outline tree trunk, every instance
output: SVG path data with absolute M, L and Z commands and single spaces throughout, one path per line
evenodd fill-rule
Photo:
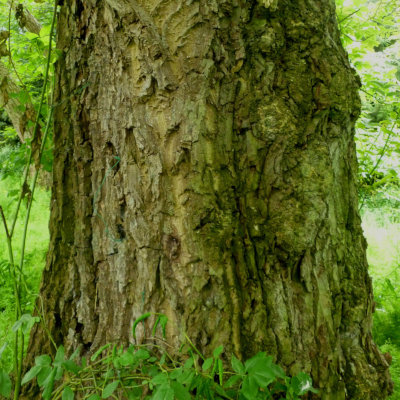
M 359 113 L 358 82 L 339 40 L 333 0 L 64 0 L 59 18 L 58 45 L 64 55 L 57 65 L 54 180 L 50 222 L 51 244 L 39 298 L 49 329 L 57 343 L 63 343 L 69 351 L 81 344 L 88 353 L 106 342 L 132 342 L 132 322 L 144 312 L 163 312 L 169 317 L 167 340 L 177 347 L 185 332 L 206 355 L 222 343 L 228 353 L 245 358 L 263 349 L 274 356 L 290 375 L 302 370 L 311 374 L 316 386 L 321 389 L 322 399 L 385 399 L 392 388 L 387 364 L 371 339 L 372 290 L 365 253 L 366 243 L 361 230 L 357 204 L 354 123 Z M 29 352 L 30 356 L 50 350 L 47 336 L 38 325 L 32 333 Z M 145 333 L 138 327 L 139 341 Z

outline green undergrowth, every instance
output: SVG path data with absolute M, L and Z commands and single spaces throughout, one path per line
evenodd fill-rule
M 363 229 L 368 242 L 367 254 L 370 267 L 370 274 L 373 279 L 374 294 L 376 305 L 374 316 L 373 337 L 383 353 L 391 353 L 392 363 L 390 369 L 392 378 L 395 384 L 394 393 L 389 399 L 394 400 L 400 400 L 400 206 L 400 202 L 395 202 L 392 197 L 389 202 L 383 198 L 374 198 L 363 211 Z
M 168 319 L 164 314 L 146 313 L 137 319 L 133 326 L 133 334 L 135 338 L 135 327 L 146 319 L 153 318 L 152 336 L 148 338 L 148 343 L 140 345 L 118 346 L 110 343 L 102 347 L 89 358 L 79 356 L 79 348 L 68 358 L 62 346 L 58 348 L 54 359 L 47 355 L 36 357 L 35 364 L 25 375 L 22 380 L 22 386 L 35 379 L 44 400 L 73 400 L 77 398 L 88 400 L 115 399 L 140 400 L 188 400 L 192 399 L 207 400 L 270 400 L 274 399 L 297 400 L 310 392 L 319 393 L 313 386 L 311 378 L 305 373 L 301 372 L 292 377 L 287 376 L 281 367 L 273 363 L 273 358 L 261 352 L 243 362 L 233 356 L 228 361 L 222 345 L 215 349 L 210 357 L 205 358 L 186 335 L 186 339 L 175 356 L 170 355 L 164 345 L 164 339 L 156 335 L 160 332 L 165 338 L 165 330 Z M 11 379 L 0 370 L 0 394 L 6 397 L 11 394 Z
M 28 231 L 29 239 L 26 245 L 25 259 L 23 275 L 22 298 L 24 309 L 28 312 L 32 311 L 34 300 L 37 294 L 42 270 L 44 266 L 49 239 L 48 225 L 49 215 L 50 192 L 39 187 L 35 193 Z M 0 359 L 0 369 L 11 370 L 12 366 L 12 345 L 14 333 L 11 329 L 15 322 L 15 302 L 12 284 L 8 270 L 9 264 L 6 239 L 2 225 L 0 231 L 0 346 L 9 342 Z M 0 170 L 0 203 L 9 222 L 14 214 L 16 200 L 20 185 L 20 177 L 13 174 L 3 174 Z M 16 227 L 14 246 L 15 256 L 18 261 L 21 247 L 23 224 L 26 213 L 26 208 L 23 204 Z

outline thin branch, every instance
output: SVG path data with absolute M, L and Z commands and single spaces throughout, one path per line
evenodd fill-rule
M 5 231 L 7 238 L 7 239 L 11 238 L 9 232 L 7 223 L 2 206 L 0 204 L 0 212 L 4 226 Z
M 357 13 L 362 9 L 360 8 L 356 10 L 344 17 L 340 20 L 337 22 L 340 24 L 352 16 Z

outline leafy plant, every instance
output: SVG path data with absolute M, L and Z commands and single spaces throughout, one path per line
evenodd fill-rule
M 362 113 L 356 124 L 357 151 L 359 163 L 359 172 L 361 203 L 361 209 L 367 198 L 378 193 L 383 192 L 388 185 L 399 185 L 399 169 L 398 156 L 400 152 L 399 130 L 400 116 L 400 63 L 398 59 L 400 30 L 398 22 L 400 17 L 400 9 L 396 1 L 388 0 L 379 1 L 373 0 L 336 0 L 337 11 L 342 41 L 357 72 L 361 78 L 362 85 L 361 89 Z
M 145 398 L 150 400 L 227 399 L 255 400 L 263 399 L 284 398 L 288 400 L 295 400 L 309 392 L 318 393 L 312 386 L 312 379 L 306 374 L 301 372 L 294 377 L 287 377 L 281 367 L 272 362 L 272 357 L 260 352 L 243 363 L 233 355 L 231 359 L 231 368 L 227 369 L 223 360 L 223 346 L 216 347 L 211 357 L 205 358 L 187 337 L 188 340 L 179 360 L 173 359 L 163 347 L 156 344 L 120 346 L 110 343 L 100 348 L 88 361 L 84 356 L 77 362 L 79 350 L 75 351 L 70 358 L 66 358 L 64 348 L 60 346 L 53 361 L 47 354 L 35 358 L 35 364 L 22 379 L 22 385 L 35 378 L 42 391 L 42 396 L 44 400 L 55 399 L 72 400 L 78 392 L 84 399 L 97 400 L 108 398 L 138 400 Z M 163 331 L 167 320 L 165 315 L 157 313 L 146 313 L 135 321 L 133 331 L 138 324 L 154 314 L 157 318 L 152 330 L 154 333 L 159 323 Z M 157 339 L 153 334 L 152 342 Z
M 42 62 L 43 82 L 38 103 L 33 103 L 30 112 L 33 116 L 31 122 L 32 136 L 24 142 L 28 145 L 26 161 L 21 187 L 17 194 L 16 209 L 10 223 L 7 219 L 3 208 L 0 204 L 0 217 L 3 225 L 7 243 L 9 279 L 12 283 L 13 295 L 15 306 L 15 322 L 13 329 L 15 334 L 13 346 L 14 375 L 13 388 L 13 396 L 15 400 L 19 398 L 25 343 L 25 336 L 32 325 L 36 320 L 24 312 L 24 305 L 22 301 L 23 293 L 27 286 L 24 280 L 24 268 L 27 232 L 31 209 L 42 157 L 46 148 L 46 140 L 50 132 L 50 124 L 52 117 L 53 107 L 46 103 L 48 96 L 48 83 L 52 62 L 52 41 L 57 9 L 56 1 L 53 8 L 51 25 L 48 36 L 48 45 L 45 49 L 45 63 Z M 8 21 L 9 30 L 3 34 L 3 46 L 8 40 L 8 48 L 1 55 L 8 55 L 12 70 L 5 80 L 7 82 L 12 79 L 13 73 L 21 82 L 22 88 L 15 90 L 16 84 L 11 84 L 12 91 L 6 94 L 11 99 L 18 99 L 18 105 L 13 108 L 22 113 L 27 112 L 27 105 L 30 101 L 30 94 L 26 89 L 14 62 L 15 60 L 12 55 L 11 24 L 11 17 Z M 26 203 L 26 212 L 19 257 L 20 261 L 16 262 L 14 251 L 14 244 L 13 240 L 18 217 L 24 199 Z M 11 384 L 6 371 L 0 369 L 1 383 L 0 389 L 3 394 L 11 391 Z M 28 183 L 30 168 L 34 161 L 36 166 L 30 187 Z M 24 5 L 19 4 L 17 8 L 20 13 Z M 11 1 L 9 17 L 12 9 L 13 3 Z M 42 124 L 44 129 L 41 136 Z M 43 125 L 43 118 L 47 122 Z

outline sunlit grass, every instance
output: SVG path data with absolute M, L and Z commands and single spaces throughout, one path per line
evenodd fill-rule
M 393 273 L 396 268 L 400 263 L 400 223 L 396 221 L 396 216 L 400 220 L 400 210 L 386 209 L 367 209 L 363 216 L 363 225 L 364 233 L 367 239 L 368 243 L 367 255 L 370 266 L 370 272 L 374 278 L 386 278 Z
M 25 259 L 23 272 L 25 279 L 23 302 L 25 306 L 25 311 L 30 312 L 33 306 L 33 302 L 38 289 L 41 273 L 44 266 L 49 239 L 48 224 L 49 214 L 50 192 L 39 187 L 35 193 L 28 230 L 28 236 L 26 244 Z M 12 327 L 14 322 L 14 315 L 15 311 L 12 284 L 8 269 L 8 256 L 7 243 L 2 221 L 0 227 L 0 346 L 5 342 L 12 343 L 13 337 Z M 20 187 L 20 177 L 8 176 L 4 179 L 0 179 L 0 202 L 10 226 L 15 210 L 16 199 L 12 194 Z M 15 262 L 19 263 L 23 229 L 26 213 L 26 207 L 25 202 L 22 206 L 20 216 L 16 225 L 13 241 Z M 10 344 L 0 360 L 0 366 L 10 370 L 12 363 L 12 354 Z
M 374 339 L 383 353 L 388 352 L 392 355 L 391 375 L 395 385 L 394 393 L 389 399 L 394 400 L 400 400 L 400 266 L 400 210 L 386 206 L 379 208 L 367 209 L 363 214 L 363 229 L 368 242 L 367 254 L 370 267 L 370 274 L 373 278 L 374 294 L 377 306 L 374 316 Z

